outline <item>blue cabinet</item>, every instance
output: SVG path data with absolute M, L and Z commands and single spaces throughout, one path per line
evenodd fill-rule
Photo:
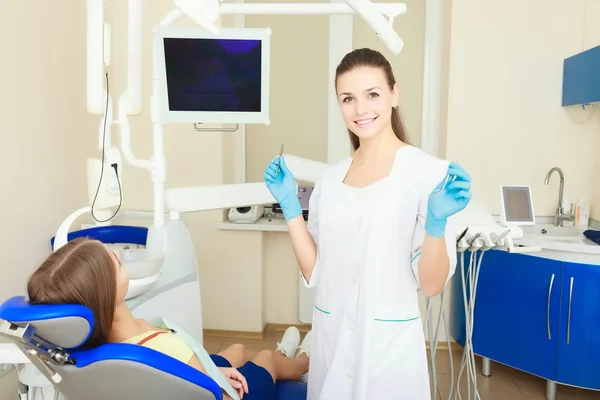
M 600 265 L 591 265 L 566 262 L 539 257 L 534 254 L 512 254 L 502 251 L 487 251 L 483 258 L 476 295 L 473 341 L 474 352 L 481 356 L 559 383 L 585 388 L 600 390 Z M 451 320 L 450 331 L 455 340 L 464 346 L 465 334 L 465 318 L 460 264 L 452 280 Z M 468 253 L 464 260 L 470 259 Z
M 560 329 L 557 366 L 557 382 L 588 388 L 600 389 L 600 266 L 571 263 L 565 262 L 560 319 Z
M 562 262 L 519 254 L 511 254 L 501 251 L 493 251 L 485 254 L 480 272 L 475 307 L 475 321 L 473 337 L 474 351 L 478 354 L 486 354 L 489 358 L 548 379 L 554 379 L 556 374 L 555 365 L 556 361 L 559 327 L 559 316 L 562 270 Z
M 475 353 L 548 379 L 554 380 L 556 375 L 555 369 L 559 329 L 559 317 L 562 269 L 562 262 L 518 254 L 512 254 L 502 251 L 488 251 L 484 255 L 480 271 L 475 303 L 475 312 L 473 332 L 473 348 Z M 462 278 L 458 268 L 452 290 L 454 307 L 455 301 L 462 301 L 462 316 L 459 320 L 464 322 L 464 301 L 462 295 Z M 460 331 L 464 332 L 464 323 L 461 327 L 454 327 L 453 332 Z M 460 342 L 464 345 L 464 333 L 460 337 Z

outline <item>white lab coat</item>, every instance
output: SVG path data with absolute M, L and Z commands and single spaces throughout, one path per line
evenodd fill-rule
M 308 228 L 317 246 L 317 260 L 310 282 L 303 280 L 306 287 L 316 287 L 307 400 L 340 400 L 393 399 L 430 400 L 430 390 L 424 334 L 417 296 L 419 255 L 423 240 L 428 197 L 447 172 L 448 162 L 428 155 L 416 147 L 408 146 L 398 150 L 389 176 L 362 189 L 351 187 L 342 183 L 353 159 L 349 158 L 327 168 L 311 195 Z M 446 232 L 447 252 L 450 258 L 449 279 L 455 271 L 456 259 L 454 227 L 449 223 Z

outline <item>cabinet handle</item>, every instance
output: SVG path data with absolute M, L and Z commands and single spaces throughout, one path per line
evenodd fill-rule
M 570 332 L 571 314 L 572 294 L 574 279 L 575 278 L 571 277 L 570 282 L 569 300 L 568 317 L 567 336 L 567 344 L 570 344 Z
M 555 274 L 552 274 L 548 292 L 547 311 L 547 324 L 548 340 L 551 340 L 550 319 L 550 302 L 553 284 L 555 276 Z

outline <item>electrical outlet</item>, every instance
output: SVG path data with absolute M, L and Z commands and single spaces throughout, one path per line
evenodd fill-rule
M 105 158 L 107 166 L 104 168 L 108 167 L 111 176 L 116 178 L 116 173 L 114 168 L 112 168 L 112 164 L 117 164 L 118 172 L 119 176 L 123 175 L 122 174 L 122 170 L 121 155 L 117 147 L 111 147 L 106 150 L 106 154 Z

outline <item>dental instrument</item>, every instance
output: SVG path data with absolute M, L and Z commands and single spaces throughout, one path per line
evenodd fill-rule
M 434 191 L 434 193 L 440 192 L 440 191 L 444 190 L 448 182 L 449 178 L 449 174 L 447 172 L 445 179 L 445 180 L 442 186 Z M 454 162 L 458 162 L 458 159 L 460 155 L 463 145 L 464 141 L 464 137 L 461 141 L 459 148 L 455 156 L 454 161 Z
M 285 144 L 282 144 L 280 150 L 279 158 L 280 162 L 280 163 L 278 163 L 276 171 L 276 175 L 277 177 L 280 167 L 281 159 L 283 153 L 284 145 Z

